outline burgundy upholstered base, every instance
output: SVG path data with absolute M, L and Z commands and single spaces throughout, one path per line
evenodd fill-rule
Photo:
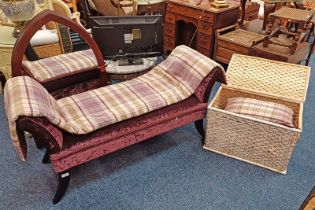
M 99 157 L 150 138 L 186 124 L 194 122 L 199 133 L 204 136 L 202 119 L 205 117 L 206 113 L 208 99 L 213 86 L 216 81 L 226 84 L 225 74 L 218 68 L 213 70 L 202 82 L 194 94 L 185 100 L 149 113 L 123 121 L 114 124 L 85 135 L 74 135 L 61 130 L 52 124 L 45 118 L 23 117 L 19 118 L 17 122 L 17 130 L 20 141 L 25 150 L 27 149 L 24 133 L 26 131 L 32 134 L 37 146 L 47 148 L 47 152 L 43 160 L 45 163 L 50 156 L 50 159 L 54 169 L 58 174 L 58 185 L 56 193 L 53 199 L 54 204 L 60 201 L 66 191 L 70 178 L 69 169 Z M 61 97 L 63 93 L 54 96 Z
M 104 155 L 118 150 L 128 146 L 166 132 L 181 126 L 205 118 L 207 103 L 199 103 L 195 97 L 191 97 L 183 102 L 176 104 L 142 116 L 111 125 L 87 135 L 79 136 L 67 134 L 64 135 L 64 142 L 68 142 L 64 145 L 64 149 L 56 153 L 51 154 L 50 158 L 54 169 L 57 172 L 61 172 L 80 164 L 84 163 Z
M 183 101 L 163 108 L 137 117 L 114 124 L 85 135 L 74 135 L 61 130 L 56 127 L 43 118 L 36 118 L 26 117 L 20 118 L 17 123 L 17 127 L 19 138 L 24 140 L 26 148 L 26 143 L 23 134 L 24 130 L 33 134 L 36 144 L 40 147 L 46 147 L 49 152 L 51 162 L 56 172 L 62 172 L 79 165 L 99 157 L 152 137 L 166 132 L 183 125 L 205 118 L 208 98 L 213 85 L 216 81 L 225 82 L 225 78 L 223 74 L 219 69 L 215 69 L 207 76 L 196 91 L 194 95 Z

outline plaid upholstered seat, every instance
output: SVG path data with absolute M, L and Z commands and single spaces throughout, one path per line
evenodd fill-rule
M 183 101 L 191 96 L 210 72 L 218 67 L 224 72 L 223 68 L 215 62 L 186 46 L 180 46 L 173 50 L 169 57 L 149 72 L 132 80 L 116 84 L 103 87 L 67 97 L 57 100 L 53 98 L 41 84 L 28 77 L 16 77 L 8 81 L 5 90 L 5 105 L 9 122 L 12 139 L 18 151 L 20 146 L 17 140 L 15 121 L 21 116 L 44 117 L 58 127 L 73 134 L 86 134 L 109 125 L 128 119 Z M 66 64 L 64 59 L 60 68 L 65 68 Z M 20 151 L 19 153 L 23 160 L 23 155 Z M 42 64 L 38 62 L 38 67 Z M 45 68 L 46 71 L 50 66 Z
M 63 54 L 35 61 L 23 61 L 23 66 L 26 70 L 31 75 L 36 79 L 41 82 L 43 82 L 59 77 L 59 78 L 68 74 L 72 74 L 77 71 L 81 72 L 95 68 L 98 65 L 93 51 L 90 48 L 89 50 L 79 51 L 71 53 Z
M 293 114 L 294 114 L 293 110 L 288 107 L 284 105 L 272 102 L 268 102 L 250 98 L 234 97 L 236 98 L 229 98 L 226 106 L 225 110 L 236 113 L 267 121 L 276 123 L 290 127 L 293 127 Z

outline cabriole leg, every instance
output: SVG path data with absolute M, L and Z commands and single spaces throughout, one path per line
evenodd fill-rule
M 50 160 L 49 151 L 47 148 L 46 151 L 43 157 L 42 162 L 42 163 L 47 164 L 45 163 L 50 163 Z
M 58 203 L 62 198 L 66 191 L 69 184 L 70 178 L 70 173 L 69 171 L 65 171 L 61 173 L 58 173 L 58 184 L 56 192 L 54 197 L 52 201 L 54 205 L 55 204 Z
M 201 141 L 202 145 L 204 144 L 205 134 L 203 123 L 203 119 L 200 120 L 196 121 L 195 122 L 195 127 L 198 132 L 202 137 Z

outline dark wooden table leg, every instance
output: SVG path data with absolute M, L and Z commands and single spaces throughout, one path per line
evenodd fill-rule
M 47 148 L 46 151 L 43 157 L 42 162 L 42 163 L 47 164 L 45 163 L 50 163 L 50 156 L 49 151 Z
M 198 132 L 202 137 L 201 141 L 202 145 L 204 144 L 205 134 L 203 123 L 203 119 L 200 120 L 196 121 L 195 122 L 195 127 Z
M 305 65 L 308 66 L 310 61 L 311 55 L 312 57 L 312 54 L 315 50 L 315 37 L 313 37 L 313 41 L 310 47 L 310 50 L 308 55 L 306 61 Z
M 58 184 L 56 192 L 54 197 L 52 201 L 54 205 L 55 204 L 57 203 L 61 200 L 65 193 L 69 184 L 70 178 L 70 173 L 69 171 L 65 171 L 61 173 L 58 173 Z

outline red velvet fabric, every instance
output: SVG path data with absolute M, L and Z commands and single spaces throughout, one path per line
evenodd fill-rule
M 214 83 L 218 81 L 226 83 L 225 76 L 223 72 L 219 69 L 215 69 L 204 79 L 196 91 L 194 95 L 183 101 L 160 109 L 137 117 L 114 124 L 85 135 L 73 135 L 60 130 L 48 122 L 47 119 L 37 118 L 31 118 L 25 117 L 17 122 L 17 128 L 20 134 L 22 130 L 26 130 L 33 134 L 35 138 L 41 144 L 49 149 L 51 161 L 55 172 L 61 172 L 101 156 L 131 145 L 181 126 L 204 118 L 206 113 L 207 103 L 209 95 Z M 61 132 L 63 139 L 59 137 Z
M 75 135 L 67 133 L 64 134 L 64 148 L 60 151 L 51 155 L 51 161 L 56 172 L 60 172 L 66 170 L 75 166 L 109 153 L 144 140 L 191 122 L 204 118 L 206 111 L 207 103 L 199 103 L 195 97 L 191 97 L 184 101 L 144 115 L 114 124 L 85 135 Z

